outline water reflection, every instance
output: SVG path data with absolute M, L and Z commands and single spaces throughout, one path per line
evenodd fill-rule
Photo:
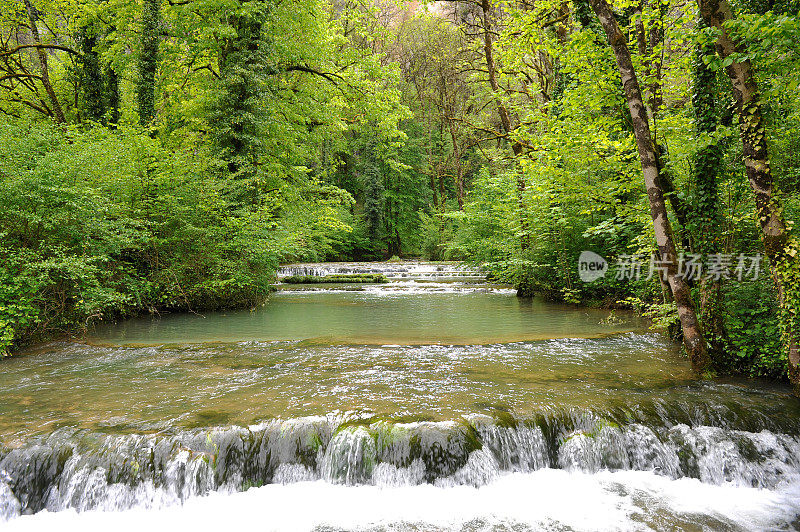
M 484 344 L 555 338 L 592 337 L 644 329 L 646 324 L 629 313 L 594 309 L 585 309 L 517 298 L 507 292 L 484 292 L 410 293 L 403 291 L 394 293 L 387 288 L 365 291 L 333 290 L 325 287 L 325 291 L 283 290 L 274 294 L 267 305 L 253 311 L 208 313 L 202 316 L 191 314 L 129 320 L 119 324 L 98 327 L 89 337 L 89 341 L 100 343 L 149 345 L 170 343 L 223 342 L 255 340 L 314 340 L 318 343 L 358 344 L 449 345 Z

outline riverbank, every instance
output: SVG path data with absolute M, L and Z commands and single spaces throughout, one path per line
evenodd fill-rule
M 61 318 L 49 318 L 46 329 L 18 328 L 12 344 L 16 349 L 33 347 L 38 343 L 58 338 L 67 339 L 82 336 L 95 327 L 108 331 L 115 323 L 129 321 L 147 323 L 154 317 L 178 315 L 178 321 L 192 322 L 195 315 L 218 311 L 247 312 L 266 302 L 272 290 L 290 287 L 312 291 L 370 291 L 375 279 L 384 284 L 381 293 L 421 290 L 455 291 L 483 287 L 510 292 L 512 285 L 495 283 L 503 278 L 496 273 L 455 261 L 432 262 L 416 260 L 402 261 L 393 260 L 384 262 L 294 263 L 259 272 L 261 279 L 251 276 L 249 281 L 215 281 L 188 287 L 175 284 L 165 286 L 150 299 L 143 300 L 141 294 L 122 294 L 102 311 L 79 313 L 79 308 Z M 767 309 L 744 309 L 729 316 L 729 355 L 725 363 L 714 368 L 719 375 L 740 375 L 786 382 L 785 357 L 781 352 L 775 316 Z M 588 312 L 612 310 L 611 314 L 597 318 L 602 328 L 596 334 L 613 333 L 616 315 L 640 315 L 643 323 L 657 326 L 666 331 L 675 329 L 674 306 L 649 303 L 630 295 L 611 305 L 600 304 L 597 300 L 571 301 L 552 297 L 521 298 L 525 301 L 551 301 L 569 311 L 582 309 Z M 768 289 L 764 280 L 756 286 L 745 286 L 741 289 Z M 310 281 L 300 284 L 286 283 L 295 279 Z M 219 293 L 210 293 L 207 286 L 214 286 Z M 524 338 L 532 339 L 541 338 L 532 333 Z M 596 287 L 586 295 L 591 298 L 597 291 Z M 154 283 L 147 283 L 152 291 L 157 290 Z M 136 307 L 127 302 L 139 299 Z M 324 277 L 326 282 L 310 282 Z M 445 312 L 457 312 L 456 306 Z

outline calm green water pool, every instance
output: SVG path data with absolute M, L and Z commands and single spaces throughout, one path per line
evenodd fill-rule
M 435 291 L 423 285 L 414 291 L 389 286 L 357 287 L 354 291 L 327 287 L 281 290 L 271 296 L 268 304 L 255 310 L 169 316 L 131 320 L 115 325 L 99 327 L 87 337 L 90 342 L 117 344 L 149 344 L 289 340 L 313 340 L 325 344 L 478 345 L 553 338 L 594 337 L 629 331 L 644 331 L 644 321 L 634 319 L 629 313 L 577 308 L 515 297 L 510 290 Z

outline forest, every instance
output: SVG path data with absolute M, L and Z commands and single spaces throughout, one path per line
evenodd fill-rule
M 800 245 L 792 230 L 800 208 L 800 3 L 793 0 L 461 0 L 429 2 L 313 0 L 0 0 L 0 351 L 9 356 L 31 343 L 78 333 L 96 323 L 140 315 L 257 307 L 268 301 L 278 265 L 290 262 L 415 258 L 464 261 L 482 267 L 493 280 L 514 285 L 519 295 L 589 307 L 635 309 L 680 341 L 696 372 L 707 375 L 733 374 L 800 383 Z M 576 259 L 588 249 L 617 264 L 636 256 L 661 265 L 657 275 L 608 276 L 588 284 L 580 279 Z M 725 266 L 714 275 L 685 276 L 685 257 Z M 760 272 L 736 276 L 737 257 L 764 257 Z

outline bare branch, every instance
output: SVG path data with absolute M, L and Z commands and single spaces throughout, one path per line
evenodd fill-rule
M 337 79 L 343 82 L 344 77 L 336 73 L 323 72 L 304 65 L 291 65 L 284 68 L 288 72 L 296 71 L 303 72 L 313 74 L 324 78 L 334 85 L 338 85 Z
M 64 51 L 77 56 L 81 56 L 80 53 L 68 47 L 52 44 L 26 44 L 17 46 L 11 49 L 0 52 L 0 57 L 14 54 L 24 49 L 34 48 L 35 49 L 52 49 Z

